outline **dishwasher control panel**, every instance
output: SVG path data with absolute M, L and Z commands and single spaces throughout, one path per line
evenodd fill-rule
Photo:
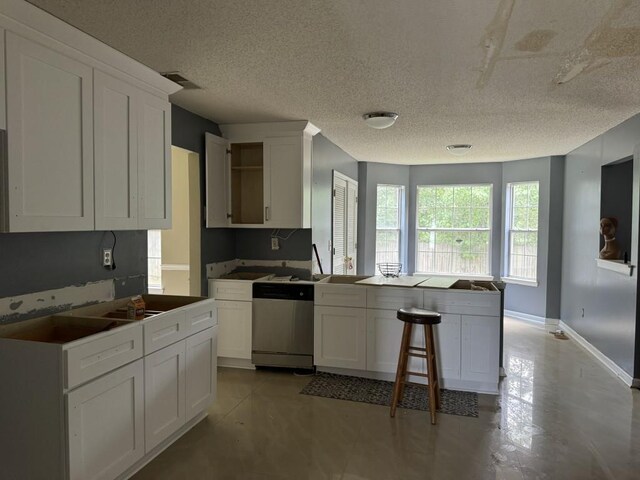
M 253 283 L 253 298 L 271 299 L 312 301 L 314 300 L 314 286 L 310 284 L 284 283 L 258 283 Z

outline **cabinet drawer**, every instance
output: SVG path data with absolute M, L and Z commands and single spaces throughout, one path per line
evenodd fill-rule
M 444 313 L 471 314 L 478 315 L 499 316 L 500 312 L 500 297 L 498 294 L 486 293 L 470 293 L 455 291 L 424 291 L 424 308 Z
M 331 306 L 338 306 L 364 308 L 366 307 L 367 291 L 366 287 L 360 286 L 330 285 L 315 284 L 315 288 L 314 297 L 316 305 Z
M 209 284 L 210 289 L 209 296 L 218 300 L 227 300 L 250 301 L 252 300 L 252 282 L 241 280 L 211 280 Z
M 65 355 L 65 388 L 70 389 L 135 360 L 143 356 L 142 328 L 138 325 L 134 326 L 117 331 L 110 335 L 105 336 L 68 348 Z
M 144 324 L 144 351 L 145 355 L 151 353 L 183 339 L 189 334 L 189 324 L 187 321 L 186 310 L 178 311 L 159 315 L 151 320 Z
M 215 313 L 215 302 L 210 300 L 199 302 L 186 310 L 186 317 L 189 334 L 193 334 L 211 327 L 217 324 L 217 319 Z
M 423 294 L 421 289 L 416 289 L 393 287 L 369 287 L 367 290 L 367 308 L 390 310 L 396 310 L 400 308 L 413 307 L 423 308 Z

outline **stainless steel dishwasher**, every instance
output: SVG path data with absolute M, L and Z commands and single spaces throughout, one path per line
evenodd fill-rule
M 313 368 L 313 351 L 314 345 L 313 336 L 314 288 L 313 284 L 287 283 L 253 283 L 252 347 L 252 364 L 259 366 L 269 366 L 303 368 Z

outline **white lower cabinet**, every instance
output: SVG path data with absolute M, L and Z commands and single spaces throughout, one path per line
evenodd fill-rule
M 189 421 L 212 404 L 216 397 L 217 391 L 217 335 L 218 327 L 215 326 L 186 339 L 186 417 L 185 421 Z
M 122 367 L 67 394 L 67 411 L 69 454 L 69 478 L 73 480 L 102 479 L 112 479 L 124 472 L 144 455 L 144 382 L 143 361 L 139 360 L 131 364 Z
M 462 380 L 468 380 L 490 384 L 496 384 L 499 376 L 500 324 L 499 317 L 463 315 L 462 320 L 462 351 L 461 374 Z
M 185 394 L 186 360 L 185 341 L 181 341 L 144 357 L 145 381 L 145 447 L 147 453 L 176 431 L 185 423 Z
M 242 359 L 251 359 L 251 345 L 252 339 L 251 335 L 252 319 L 252 303 L 244 301 L 236 301 L 216 300 L 216 309 L 219 329 L 218 356 L 223 357 Z
M 440 378 L 447 379 L 459 379 L 461 374 L 461 316 L 456 314 L 441 314 L 441 323 L 434 327 L 435 344 Z
M 367 354 L 366 309 L 362 308 L 334 307 L 330 306 L 315 306 L 314 313 L 314 363 L 319 366 L 346 368 L 362 370 L 367 369 Z

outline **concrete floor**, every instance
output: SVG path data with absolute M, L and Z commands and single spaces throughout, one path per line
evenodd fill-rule
M 499 397 L 480 395 L 480 418 L 438 415 L 438 425 L 432 427 L 426 412 L 399 410 L 395 419 L 391 419 L 387 407 L 299 395 L 308 378 L 294 376 L 289 373 L 219 369 L 218 399 L 208 416 L 136 475 L 134 479 L 244 479 L 336 479 L 348 480 L 401 479 L 635 479 L 640 478 L 640 391 L 631 390 L 572 341 L 557 340 L 537 326 L 514 320 L 507 320 L 505 328 L 505 367 L 507 372 Z

